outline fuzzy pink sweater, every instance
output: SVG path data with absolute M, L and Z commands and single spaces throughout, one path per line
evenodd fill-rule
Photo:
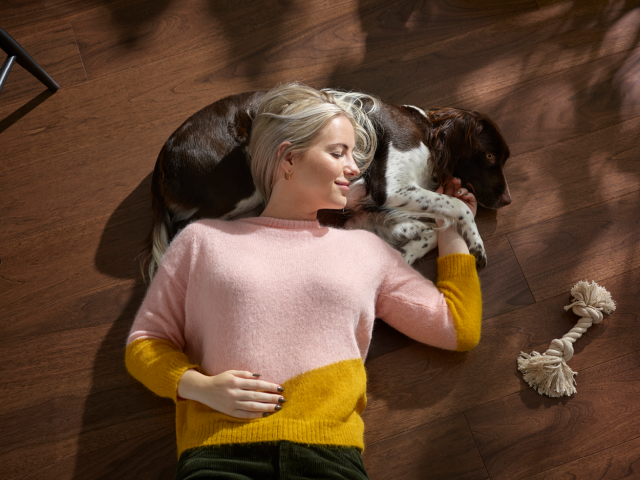
M 211 444 L 238 443 L 284 439 L 309 443 L 359 446 L 363 450 L 363 426 L 359 415 L 366 406 L 364 365 L 376 316 L 417 341 L 446 349 L 469 350 L 479 341 L 481 308 L 480 289 L 472 255 L 450 255 L 439 259 L 439 288 L 407 264 L 398 252 L 374 234 L 361 230 L 345 230 L 321 226 L 317 221 L 291 221 L 260 216 L 236 221 L 202 220 L 190 224 L 174 238 L 134 320 L 127 342 L 126 365 L 131 374 L 156 393 L 176 400 L 178 455 L 186 449 Z M 177 398 L 177 381 L 188 367 L 212 376 L 233 369 L 262 373 L 262 380 L 284 385 L 287 402 L 281 411 L 265 419 L 241 420 L 223 414 L 194 401 Z

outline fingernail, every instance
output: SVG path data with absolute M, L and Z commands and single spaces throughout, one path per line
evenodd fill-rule
M 287 400 L 283 397 L 281 397 L 278 399 L 279 403 L 285 403 L 286 401 Z
M 280 386 L 277 387 L 278 392 L 282 392 L 280 393 L 284 392 L 284 388 Z
M 468 193 L 466 193 L 462 196 L 468 196 Z
M 265 412 L 263 413 L 263 417 L 268 417 L 270 414 L 271 413 Z
M 260 377 L 261 375 L 262 374 L 258 374 L 254 373 L 253 376 L 256 377 Z
M 462 193 L 461 190 L 459 190 L 455 193 L 457 194 L 458 194 L 458 195 Z
M 458 177 L 454 177 L 454 181 L 455 180 L 459 181 L 460 179 Z
M 279 411 L 280 410 L 283 408 L 282 405 L 277 405 L 274 407 L 275 411 Z

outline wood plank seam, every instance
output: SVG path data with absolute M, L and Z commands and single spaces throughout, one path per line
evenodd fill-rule
M 595 456 L 599 454 L 608 450 L 612 450 L 619 446 L 624 445 L 628 443 L 633 442 L 638 439 L 640 439 L 640 434 L 638 437 L 621 442 L 617 444 L 608 446 L 602 450 L 571 460 L 555 466 L 551 468 L 547 469 L 541 471 L 523 478 L 522 480 L 526 480 L 557 469 L 575 462 L 580 460 Z
M 88 82 L 89 80 L 84 60 L 78 44 L 76 34 L 72 23 L 68 23 L 71 29 L 74 36 L 74 40 L 78 51 L 78 54 L 82 63 L 85 74 L 85 78 Z
M 489 479 L 491 479 L 489 472 L 487 468 L 486 463 L 479 449 L 477 441 L 470 427 L 465 411 L 461 412 L 464 418 L 467 425 L 467 427 L 476 447 L 476 449 L 481 459 L 488 478 Z

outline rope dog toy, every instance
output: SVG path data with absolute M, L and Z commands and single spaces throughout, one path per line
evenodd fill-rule
M 574 376 L 578 374 L 572 371 L 566 362 L 570 360 L 574 353 L 573 345 L 591 325 L 600 323 L 603 319 L 603 311 L 608 314 L 615 310 L 616 306 L 608 291 L 594 282 L 590 283 L 581 280 L 570 290 L 574 302 L 564 307 L 565 311 L 572 307 L 574 313 L 581 317 L 576 326 L 560 339 L 554 339 L 546 352 L 542 355 L 535 351 L 530 354 L 521 352 L 517 360 L 518 368 L 523 374 L 524 380 L 540 394 L 544 394 L 553 397 L 570 396 L 576 392 Z

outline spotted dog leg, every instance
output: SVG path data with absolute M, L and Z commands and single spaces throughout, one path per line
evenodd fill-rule
M 433 230 L 434 224 L 410 218 L 397 218 L 389 217 L 384 211 L 377 214 L 362 214 L 347 221 L 345 227 L 349 229 L 362 229 L 370 231 L 401 252 L 404 259 L 410 265 L 437 246 L 437 231 Z
M 421 216 L 433 218 L 449 218 L 455 222 L 456 228 L 467 244 L 470 252 L 476 259 L 476 264 L 480 267 L 486 266 L 487 259 L 485 250 L 471 211 L 466 204 L 459 199 L 427 190 L 416 185 L 399 189 L 389 196 L 384 206 L 396 212 L 394 216 L 415 217 L 418 212 Z
M 408 264 L 411 265 L 417 260 L 421 258 L 434 248 L 437 246 L 437 231 L 434 230 L 435 224 L 419 222 L 422 226 L 422 231 L 417 237 L 409 241 L 399 249 L 403 257 Z

